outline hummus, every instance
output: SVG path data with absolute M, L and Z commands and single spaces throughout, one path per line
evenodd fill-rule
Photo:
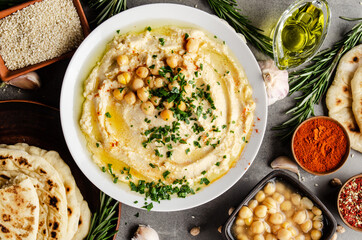
M 94 68 L 85 83 L 83 95 L 85 99 L 80 124 L 88 142 L 88 146 L 94 160 L 102 170 L 111 174 L 115 182 L 161 181 L 167 184 L 172 184 L 182 179 L 195 189 L 207 185 L 224 175 L 237 161 L 250 135 L 252 129 L 255 104 L 252 98 L 252 91 L 243 69 L 234 57 L 224 42 L 198 29 L 168 26 L 155 29 L 148 28 L 141 32 L 118 35 L 110 42 L 102 59 Z

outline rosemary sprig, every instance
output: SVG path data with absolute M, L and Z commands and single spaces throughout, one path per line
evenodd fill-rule
M 300 70 L 290 74 L 289 79 L 290 90 L 289 95 L 299 91 L 302 92 L 302 96 L 295 97 L 296 103 L 295 107 L 287 111 L 286 114 L 292 114 L 291 118 L 273 129 L 278 130 L 283 130 L 281 135 L 285 138 L 291 135 L 299 124 L 311 116 L 314 116 L 314 106 L 319 103 L 326 92 L 330 84 L 330 80 L 339 61 L 342 56 L 360 42 L 362 38 L 362 22 L 360 22 L 344 35 L 343 39 L 336 43 L 330 48 L 322 51 L 312 59 L 312 63 L 308 66 Z M 360 20 L 362 19 L 354 19 L 342 17 L 342 19 L 350 21 Z
M 103 8 L 92 22 L 96 22 L 97 24 L 98 25 L 107 19 L 120 12 L 127 9 L 127 0 L 89 0 L 89 6 L 96 9 Z
M 217 15 L 219 17 L 225 20 L 238 32 L 244 35 L 248 42 L 253 45 L 261 51 L 269 56 L 273 59 L 272 39 L 265 35 L 261 33 L 262 31 L 261 29 L 257 28 L 250 24 L 251 21 L 244 16 L 239 13 L 239 9 L 237 8 L 237 4 L 236 0 L 207 0 L 210 6 Z
M 90 230 L 85 240 L 98 240 L 100 239 L 105 240 L 110 239 L 118 232 L 115 229 L 117 222 L 118 217 L 116 213 L 117 213 L 118 202 L 113 199 L 104 193 L 102 191 L 100 194 L 100 207 L 97 212 L 93 215 L 91 223 Z

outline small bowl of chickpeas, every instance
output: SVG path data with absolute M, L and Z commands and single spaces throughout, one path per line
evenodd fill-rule
M 224 237 L 229 240 L 326 240 L 331 238 L 336 229 L 336 221 L 333 216 L 320 200 L 302 184 L 292 176 L 282 170 L 277 170 L 272 172 L 257 184 L 254 188 L 235 210 L 231 215 L 223 228 Z

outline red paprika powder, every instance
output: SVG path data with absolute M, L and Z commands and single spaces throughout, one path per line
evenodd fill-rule
M 342 160 L 348 149 L 347 148 L 348 140 L 342 128 L 335 122 L 325 118 L 316 118 L 305 122 L 304 124 L 299 127 L 294 137 L 293 146 L 294 152 L 296 159 L 302 166 L 311 171 L 321 173 L 331 171 L 339 167 Z

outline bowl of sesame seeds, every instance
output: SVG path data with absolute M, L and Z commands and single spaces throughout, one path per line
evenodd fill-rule
M 346 181 L 346 182 L 342 187 L 339 193 L 337 202 L 338 210 L 340 216 L 343 221 L 347 226 L 356 231 L 362 232 L 362 174 L 354 176 Z
M 33 0 L 5 10 L 0 11 L 0 76 L 3 81 L 7 81 L 31 71 L 38 69 L 65 58 L 72 56 L 75 50 L 89 33 L 90 30 L 79 0 Z

